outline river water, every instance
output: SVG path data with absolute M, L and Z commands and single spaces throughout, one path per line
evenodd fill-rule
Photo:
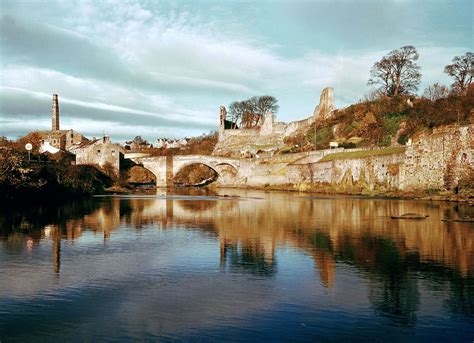
M 231 190 L 220 190 L 216 194 L 209 191 L 191 191 L 123 196 L 96 197 L 57 205 L 47 204 L 3 209 L 0 213 L 0 339 L 1 343 L 15 341 L 123 341 L 127 340 L 156 341 L 319 341 L 457 341 L 472 342 L 474 338 L 474 223 L 452 221 L 467 216 L 474 216 L 474 208 L 461 204 L 348 197 L 317 197 L 295 193 Z M 426 220 L 392 220 L 389 215 L 413 212 L 430 215 Z

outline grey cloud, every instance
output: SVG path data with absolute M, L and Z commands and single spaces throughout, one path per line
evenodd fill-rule
M 109 47 L 101 46 L 86 38 L 68 31 L 35 22 L 28 22 L 10 15 L 5 15 L 0 18 L 0 44 L 3 63 L 10 64 L 21 64 L 56 70 L 77 77 L 82 77 L 101 80 L 139 89 L 158 91 L 171 94 L 182 93 L 204 94 L 212 90 L 223 94 L 249 92 L 248 88 L 244 85 L 189 77 L 177 77 L 162 75 L 153 77 L 147 71 L 126 63 Z
M 2 54 L 6 62 L 33 65 L 64 71 L 72 75 L 96 78 L 111 79 L 117 81 L 126 79 L 128 73 L 125 66 L 111 52 L 97 46 L 85 38 L 56 28 L 31 22 L 27 23 L 11 16 L 4 15 L 0 20 L 0 27 Z

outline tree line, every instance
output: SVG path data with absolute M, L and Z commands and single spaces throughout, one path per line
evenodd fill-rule
M 421 69 L 417 62 L 419 55 L 415 47 L 410 45 L 391 51 L 374 64 L 370 71 L 370 77 L 368 81 L 368 85 L 376 86 L 374 97 L 381 97 L 379 96 L 391 97 L 401 95 L 412 95 L 417 91 L 421 80 Z M 446 97 L 450 94 L 459 95 L 466 95 L 468 86 L 472 82 L 473 76 L 473 70 L 474 54 L 468 51 L 465 55 L 454 57 L 451 64 L 445 66 L 444 72 L 454 79 L 450 89 L 443 85 L 436 83 L 426 88 L 423 94 L 427 99 L 435 100 Z

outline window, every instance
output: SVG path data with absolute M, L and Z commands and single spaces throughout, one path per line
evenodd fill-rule
M 112 156 L 115 156 L 115 150 L 112 150 L 111 153 Z
M 97 151 L 97 155 L 100 155 L 101 151 L 99 148 Z

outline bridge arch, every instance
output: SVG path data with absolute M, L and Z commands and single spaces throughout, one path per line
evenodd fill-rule
M 234 164 L 225 162 L 221 162 L 221 163 L 216 164 L 216 169 L 218 169 L 218 172 L 220 175 L 224 175 L 234 177 L 237 175 L 238 171 L 238 169 Z
M 208 164 L 196 161 L 182 164 L 174 171 L 172 180 L 173 184 L 178 185 L 184 185 L 195 186 L 199 185 L 203 186 L 215 182 L 219 178 L 220 174 L 218 170 L 212 166 Z
M 144 184 L 156 184 L 156 180 L 157 178 L 155 174 L 150 170 L 145 167 L 141 164 L 135 164 L 129 168 L 128 167 L 126 177 L 127 175 L 127 182 L 131 184 L 137 184 L 135 185 Z

